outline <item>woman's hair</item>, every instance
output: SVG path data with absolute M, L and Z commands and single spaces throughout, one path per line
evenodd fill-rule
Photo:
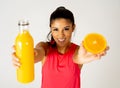
M 59 7 L 51 14 L 50 18 L 50 22 L 49 26 L 51 27 L 51 25 L 52 21 L 58 18 L 62 18 L 70 20 L 73 25 L 74 25 L 74 18 L 73 13 L 69 10 L 62 6 L 60 7 Z
M 76 24 L 74 22 L 74 17 L 73 13 L 69 10 L 62 6 L 58 7 L 50 16 L 50 22 L 49 26 L 51 27 L 52 21 L 56 20 L 54 19 L 63 18 L 69 20 L 71 20 L 69 21 L 73 24 L 72 25 Z M 47 36 L 48 42 L 53 46 L 57 45 L 56 44 L 51 34 L 51 31 L 50 31 Z

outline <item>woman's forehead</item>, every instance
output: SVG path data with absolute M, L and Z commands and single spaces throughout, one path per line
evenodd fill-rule
M 54 25 L 71 25 L 72 23 L 69 19 L 59 18 L 60 19 L 56 19 L 52 21 L 51 26 Z

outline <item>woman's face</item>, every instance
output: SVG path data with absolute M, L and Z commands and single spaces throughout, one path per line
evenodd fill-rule
M 68 46 L 66 45 L 70 44 L 72 33 L 74 29 L 75 25 L 74 27 L 71 22 L 69 21 L 71 20 L 67 20 L 63 18 L 58 18 L 60 19 L 56 19 L 52 21 L 51 26 L 51 32 L 54 39 L 57 45 L 57 46 L 61 47 Z

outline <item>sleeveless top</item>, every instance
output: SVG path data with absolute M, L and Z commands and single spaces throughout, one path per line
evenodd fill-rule
M 50 47 L 50 49 L 46 58 L 46 60 L 42 68 L 42 87 L 40 88 L 80 88 L 80 71 L 81 71 L 78 65 L 79 64 L 74 63 L 73 60 L 73 56 L 77 47 L 77 45 L 72 43 L 70 47 L 66 53 L 65 54 L 61 54 L 56 50 L 58 49 Z

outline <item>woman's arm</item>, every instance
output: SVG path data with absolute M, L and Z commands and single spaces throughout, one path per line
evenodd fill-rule
M 35 64 L 36 63 L 43 60 L 45 57 L 48 50 L 48 44 L 45 42 L 41 42 L 37 44 L 34 49 L 34 54 L 35 58 L 34 56 L 35 60 Z
M 95 60 L 97 60 L 101 59 L 101 57 L 106 55 L 106 51 L 110 48 L 108 47 L 101 53 L 97 54 L 93 54 L 89 52 L 86 51 L 82 43 L 77 49 L 75 53 L 73 61 L 78 64 L 82 66 L 84 64 L 91 62 Z
M 40 61 L 43 61 L 45 58 L 46 54 L 48 50 L 48 44 L 44 42 L 39 42 L 41 43 L 38 43 L 34 49 L 34 62 L 36 63 Z M 15 68 L 19 68 L 21 64 L 18 57 L 16 55 L 16 50 L 14 45 L 13 48 L 14 52 L 12 54 L 12 63 Z

